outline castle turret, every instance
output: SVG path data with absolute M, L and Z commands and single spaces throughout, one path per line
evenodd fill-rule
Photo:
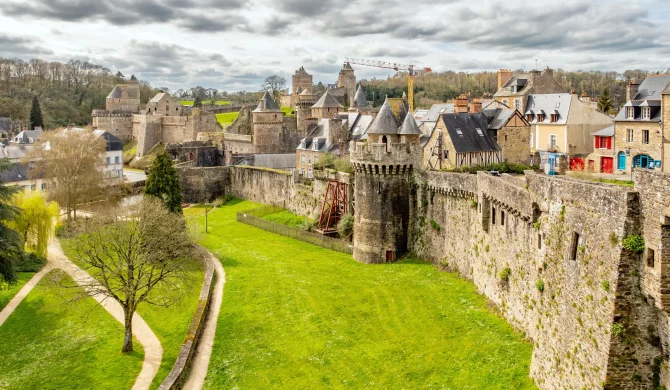
M 298 70 L 297 69 L 292 77 L 291 105 L 294 109 L 298 100 L 298 96 L 303 90 L 307 89 L 311 89 L 313 84 L 313 76 L 307 73 L 305 69 L 301 66 Z
M 366 110 L 370 110 L 372 107 L 370 104 L 366 99 L 366 98 L 365 94 L 362 88 L 363 87 L 359 85 L 359 86 L 354 97 L 354 99 L 351 105 L 351 109 L 354 109 L 360 111 Z
M 344 106 L 341 105 L 334 96 L 333 97 L 327 89 L 326 91 L 322 96 L 311 108 L 311 116 L 319 119 L 326 118 L 330 118 L 339 113 L 344 111 Z
M 354 71 L 349 62 L 345 62 L 343 67 L 338 76 L 338 88 L 344 87 L 345 88 L 349 106 L 351 106 L 355 98 L 356 78 Z
M 406 115 L 400 128 L 389 103 L 385 101 L 375 119 L 368 129 L 368 142 L 352 142 L 350 148 L 351 162 L 355 169 L 355 197 L 357 201 L 354 226 L 354 250 L 353 255 L 356 260 L 365 263 L 381 263 L 394 261 L 408 251 L 408 242 L 407 233 L 410 221 L 412 171 L 421 164 L 422 150 L 419 143 L 420 132 L 412 115 Z
M 305 89 L 299 94 L 297 102 L 295 106 L 297 125 L 298 130 L 304 135 L 302 136 L 307 136 L 307 129 L 306 120 L 312 117 L 312 112 L 311 108 L 315 104 L 313 95 L 309 89 Z
M 272 153 L 281 142 L 283 127 L 283 113 L 277 105 L 270 94 L 266 92 L 261 99 L 257 107 L 252 113 L 253 132 L 254 142 L 254 153 Z

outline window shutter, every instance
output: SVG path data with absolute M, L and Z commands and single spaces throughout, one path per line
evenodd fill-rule
M 611 146 L 612 138 L 613 137 L 607 137 L 607 149 L 612 149 L 612 144 Z
M 600 138 L 599 136 L 595 136 L 595 149 L 598 149 L 600 146 Z

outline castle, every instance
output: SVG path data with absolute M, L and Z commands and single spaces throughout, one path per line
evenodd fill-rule
M 118 84 L 107 97 L 105 110 L 92 110 L 93 128 L 108 131 L 124 141 L 137 141 L 137 157 L 141 157 L 148 153 L 157 143 L 174 144 L 197 140 L 198 133 L 207 133 L 221 131 L 213 114 L 207 113 L 197 108 L 190 109 L 181 106 L 180 102 L 172 97 L 167 93 L 159 93 L 148 102 L 145 108 L 141 110 L 139 85 L 135 80 L 122 84 Z

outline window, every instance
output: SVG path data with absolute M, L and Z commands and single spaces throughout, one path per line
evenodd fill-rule
M 450 151 L 446 150 L 444 152 L 444 159 L 447 159 L 448 161 L 449 157 L 449 152 Z
M 492 220 L 491 220 L 493 225 L 495 225 L 496 221 L 496 208 L 494 207 L 492 207 Z
M 305 154 L 302 154 L 301 157 L 301 163 L 304 164 L 306 159 L 305 158 Z
M 458 128 L 457 127 L 456 132 L 460 137 L 463 137 L 463 133 L 460 128 Z
M 110 163 L 110 157 L 106 157 L 106 164 L 109 165 Z
M 655 264 L 655 252 L 653 249 L 649 248 L 647 248 L 647 250 L 646 263 L 648 267 L 652 267 L 653 268 Z
M 502 102 L 504 105 L 509 107 L 509 103 L 508 99 L 503 99 Z
M 534 135 L 532 132 L 530 135 L 530 147 L 533 147 L 534 145 Z
M 643 107 L 642 110 L 642 118 L 645 119 L 650 119 L 650 107 Z
M 549 139 L 550 147 L 555 148 L 556 148 L 557 144 L 557 137 L 555 134 L 551 134 L 549 137 Z
M 520 98 L 519 100 L 518 98 L 514 100 L 514 108 L 518 110 L 520 109 L 521 103 Z
M 537 117 L 537 122 L 544 122 L 545 116 L 545 114 L 538 114 Z
M 176 111 L 179 111 L 179 107 L 176 107 Z
M 501 226 L 504 226 L 505 224 L 505 212 L 503 211 L 501 211 L 501 216 L 500 223 L 501 221 Z
M 631 119 L 635 118 L 634 117 L 634 107 L 627 107 L 626 110 L 626 118 Z
M 484 135 L 481 129 L 482 128 L 475 128 L 478 134 L 478 135 L 483 137 Z
M 558 115 L 556 114 L 551 114 L 550 122 L 554 123 L 558 121 Z
M 42 183 L 41 185 L 41 189 L 42 191 L 46 190 L 47 186 L 46 183 Z
M 305 169 L 303 169 L 305 168 L 301 169 L 301 175 L 304 176 L 305 174 Z
M 555 108 L 559 108 L 560 106 L 560 102 L 557 102 L 555 106 Z
M 120 160 L 119 156 L 115 156 L 114 160 L 115 164 L 117 164 L 121 161 Z
M 312 162 L 311 155 L 308 155 L 308 164 L 311 164 Z
M 611 149 L 611 137 L 604 137 L 596 136 L 595 139 L 595 147 L 598 149 Z
M 645 144 L 649 144 L 649 130 L 643 130 L 642 133 L 642 143 Z
M 573 234 L 571 246 L 571 255 L 570 259 L 575 260 L 577 260 L 577 256 L 579 248 L 580 240 L 580 236 L 577 232 L 573 232 Z
M 634 139 L 633 133 L 633 129 L 627 129 L 627 143 L 633 143 Z
M 542 248 L 542 235 L 539 233 L 538 232 L 537 239 L 537 247 L 540 251 Z

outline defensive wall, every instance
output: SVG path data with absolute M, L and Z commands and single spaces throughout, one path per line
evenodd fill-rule
M 670 329 L 667 313 L 670 305 L 670 175 L 636 170 L 636 188 L 631 188 L 527 172 L 524 176 L 494 176 L 481 172 L 477 175 L 439 172 L 418 172 L 403 176 L 410 188 L 408 200 L 411 218 L 407 233 L 409 250 L 443 269 L 458 273 L 475 284 L 478 290 L 495 304 L 503 317 L 534 344 L 529 374 L 541 389 L 648 389 L 670 384 L 668 365 Z M 328 178 L 349 182 L 349 199 L 353 202 L 353 179 L 348 175 L 335 174 L 321 175 L 311 182 L 299 182 L 292 174 L 255 167 L 216 167 L 212 168 L 181 168 L 181 178 L 186 201 L 210 200 L 225 193 L 262 203 L 282 206 L 298 214 L 314 218 L 318 217 Z M 624 238 L 640 234 L 648 245 L 643 254 L 634 253 L 624 247 Z M 355 199 L 356 209 L 368 207 L 379 199 L 373 196 L 368 199 Z

